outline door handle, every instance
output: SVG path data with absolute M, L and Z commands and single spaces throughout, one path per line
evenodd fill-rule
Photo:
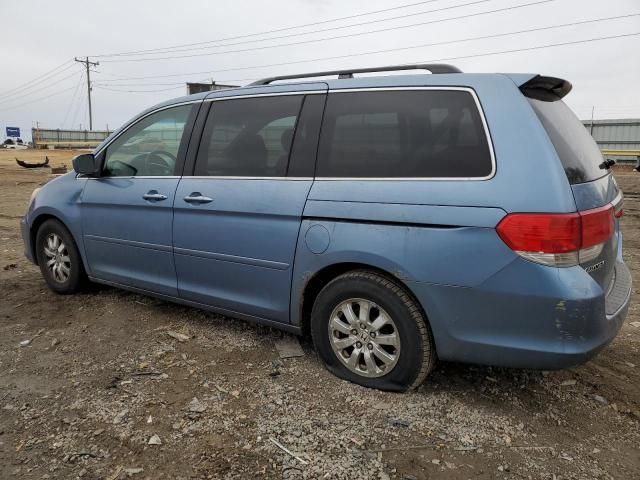
M 146 200 L 153 201 L 159 201 L 166 200 L 168 197 L 165 195 L 159 193 L 155 190 L 150 190 L 150 191 L 143 195 L 142 198 Z
M 205 203 L 209 203 L 213 201 L 213 199 L 209 197 L 204 196 L 199 192 L 192 192 L 189 196 L 185 196 L 183 200 L 188 203 L 201 204 Z

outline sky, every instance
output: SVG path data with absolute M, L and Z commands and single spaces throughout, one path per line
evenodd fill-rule
M 264 1 L 142 0 L 88 2 L 84 0 L 31 1 L 0 0 L 0 15 L 3 51 L 0 69 L 0 139 L 4 136 L 5 126 L 20 127 L 23 138 L 30 139 L 30 128 L 88 128 L 87 88 L 83 65 L 73 61 L 74 57 L 87 57 L 100 64 L 91 70 L 94 129 L 114 129 L 140 111 L 159 102 L 186 94 L 185 82 L 212 81 L 242 85 L 260 77 L 327 70 L 437 61 L 451 63 L 466 72 L 522 72 L 543 74 L 568 79 L 575 87 L 565 100 L 581 119 L 597 118 L 640 118 L 640 0 L 364 0 L 292 0 Z M 581 41 L 621 35 L 627 36 L 585 42 Z M 155 53 L 115 54 L 155 50 Z M 507 35 L 503 34 L 534 29 L 539 30 Z M 589 23 L 552 28 L 578 22 Z

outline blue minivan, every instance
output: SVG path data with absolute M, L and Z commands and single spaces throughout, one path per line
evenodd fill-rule
M 21 226 L 27 257 L 39 266 L 47 284 L 56 293 L 71 294 L 89 280 L 311 336 L 322 362 L 337 376 L 368 387 L 401 391 L 421 385 L 437 359 L 499 366 L 550 369 L 576 365 L 592 357 L 615 337 L 627 313 L 632 281 L 622 256 L 622 195 L 606 161 L 585 128 L 561 99 L 572 89 L 567 80 L 532 74 L 463 74 L 454 66 L 436 64 L 362 69 L 267 78 L 242 88 L 202 93 L 165 102 L 141 113 L 105 140 L 94 152 L 74 158 L 74 170 L 34 192 Z M 357 73 L 423 69 L 432 74 L 353 76 Z

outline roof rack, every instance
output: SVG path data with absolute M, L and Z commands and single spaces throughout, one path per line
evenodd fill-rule
M 453 65 L 445 64 L 408 64 L 401 65 L 377 67 L 354 69 L 328 71 L 270 77 L 258 80 L 249 84 L 250 86 L 267 85 L 275 81 L 282 80 L 324 76 L 338 75 L 338 79 L 344 79 L 353 78 L 353 74 L 358 73 L 380 72 L 410 70 L 426 70 L 434 74 L 459 73 L 463 72 Z

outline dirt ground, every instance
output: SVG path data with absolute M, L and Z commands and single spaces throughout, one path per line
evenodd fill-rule
M 281 361 L 274 343 L 287 336 L 274 330 L 107 287 L 96 287 L 75 296 L 57 296 L 47 289 L 37 268 L 25 259 L 18 226 L 33 189 L 48 179 L 47 170 L 28 171 L 15 165 L 14 158 L 42 161 L 46 152 L 53 165 L 69 162 L 73 151 L 0 151 L 0 478 L 83 479 L 237 478 L 452 479 L 640 479 L 640 307 L 636 294 L 640 281 L 640 174 L 619 167 L 615 174 L 626 195 L 623 222 L 626 261 L 633 273 L 635 285 L 630 313 L 617 339 L 594 360 L 578 368 L 554 372 L 514 370 L 441 363 L 418 391 L 398 395 L 366 389 L 339 380 L 324 370 L 307 339 L 302 341 L 305 356 Z M 168 332 L 185 334 L 182 342 Z M 274 440 L 289 450 L 296 458 L 275 445 Z

